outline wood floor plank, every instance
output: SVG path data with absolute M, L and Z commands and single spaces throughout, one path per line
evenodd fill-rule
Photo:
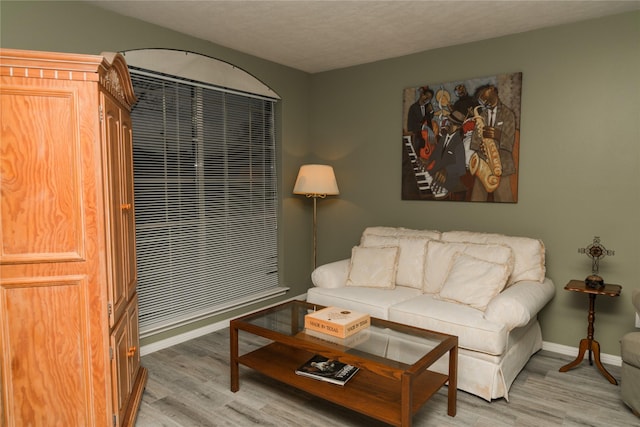
M 384 427 L 383 423 L 304 393 L 241 366 L 240 373 L 240 390 L 234 394 L 229 389 L 229 331 L 226 329 L 144 356 L 141 363 L 149 370 L 149 378 L 136 423 L 136 427 L 241 427 L 245 426 L 364 427 Z M 534 355 L 511 387 L 508 401 L 501 399 L 489 402 L 464 392 L 458 392 L 457 414 L 455 418 L 447 415 L 447 388 L 441 389 L 413 418 L 414 426 L 456 427 L 567 426 L 621 427 L 640 426 L 640 418 L 635 417 L 621 400 L 619 387 L 609 383 L 596 368 L 586 362 L 565 374 L 557 371 L 573 358 L 546 351 L 541 351 Z M 241 355 L 265 344 L 265 339 L 242 333 L 239 340 Z M 607 370 L 620 382 L 620 367 L 607 365 Z

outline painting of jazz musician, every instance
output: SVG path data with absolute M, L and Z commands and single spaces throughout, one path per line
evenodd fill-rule
M 444 83 L 429 84 L 403 89 L 403 129 L 402 200 L 427 200 L 505 203 L 516 203 L 518 199 L 518 182 L 522 73 L 511 73 Z

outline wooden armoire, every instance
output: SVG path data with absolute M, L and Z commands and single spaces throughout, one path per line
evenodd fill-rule
M 147 378 L 147 371 L 140 365 L 133 187 L 132 137 L 130 111 L 135 99 L 126 63 L 120 54 L 83 55 L 0 49 L 0 360 L 2 391 L 0 411 L 1 426 L 133 426 Z

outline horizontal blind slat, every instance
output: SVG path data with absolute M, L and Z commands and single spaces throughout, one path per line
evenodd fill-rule
M 278 287 L 277 262 L 277 204 L 273 102 L 218 90 L 130 70 L 138 102 L 132 110 L 134 159 L 134 180 L 136 207 L 136 247 L 138 263 L 138 284 L 141 334 L 162 325 L 178 322 L 195 314 L 205 315 L 231 302 Z

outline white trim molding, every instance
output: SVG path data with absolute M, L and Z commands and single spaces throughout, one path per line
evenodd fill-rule
M 567 346 L 559 344 L 547 342 L 543 342 L 543 346 L 542 349 L 552 352 L 570 356 L 575 357 L 578 353 L 579 349 L 576 347 Z M 622 360 L 620 356 L 613 355 L 604 353 L 601 353 L 600 358 L 602 363 L 617 366 L 622 366 Z M 585 359 L 588 357 L 585 351 Z
M 229 327 L 231 319 L 225 319 L 225 320 L 218 322 L 196 329 L 162 340 L 157 341 L 147 345 L 141 346 L 139 355 L 144 356 L 161 350 L 199 337 L 211 333 L 224 329 Z M 289 301 L 296 300 L 306 300 L 306 293 L 289 299 L 275 303 L 263 308 L 267 308 Z M 251 313 L 249 312 L 236 316 L 237 317 Z

